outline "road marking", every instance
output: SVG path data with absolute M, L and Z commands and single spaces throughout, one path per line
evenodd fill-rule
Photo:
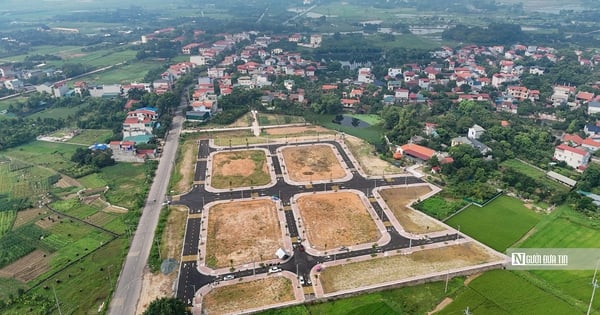
M 198 257 L 197 255 L 185 255 L 187 256 L 182 256 L 182 262 L 196 262 Z
M 190 214 L 188 217 L 188 219 L 200 219 L 202 218 L 202 214 L 200 213 L 192 213 L 194 214 Z

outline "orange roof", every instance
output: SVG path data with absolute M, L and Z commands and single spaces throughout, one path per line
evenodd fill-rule
M 435 156 L 435 151 L 429 148 L 415 144 L 411 143 L 402 146 L 398 149 L 401 153 L 410 155 L 418 158 L 423 160 L 427 160 L 430 159 L 434 154 Z
M 507 120 L 502 120 L 501 122 L 501 126 L 504 127 L 510 126 L 510 122 L 506 121 Z
M 583 156 L 587 155 L 588 153 L 588 152 L 582 149 L 571 147 L 565 144 L 561 144 L 555 148 L 564 151 L 569 151 L 578 155 Z

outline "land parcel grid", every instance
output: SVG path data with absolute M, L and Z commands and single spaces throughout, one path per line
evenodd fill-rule
M 212 290 L 204 297 L 202 302 L 203 314 L 229 314 L 238 313 L 242 310 L 257 308 L 291 301 L 295 299 L 291 280 L 287 278 L 278 276 L 276 277 L 270 277 L 256 280 L 218 287 Z
M 449 270 L 479 265 L 503 260 L 502 256 L 484 247 L 473 242 L 465 243 L 415 251 L 408 255 L 399 254 L 386 257 L 381 257 L 355 262 L 325 267 L 319 277 L 324 293 L 328 294 L 346 290 L 353 290 L 369 286 L 393 282 L 434 273 L 439 273 Z
M 211 268 L 232 267 L 238 265 L 261 261 L 274 258 L 276 250 L 283 246 L 282 232 L 275 202 L 269 199 L 254 199 L 256 200 L 224 202 L 211 205 L 208 211 L 208 219 L 206 247 L 206 265 Z
M 302 236 L 307 238 L 312 248 L 319 250 L 335 249 L 341 247 L 375 242 L 382 236 L 363 202 L 358 194 L 354 192 L 330 192 L 323 193 L 300 195 L 295 202 L 302 222 L 299 226 Z
M 309 182 L 320 180 L 334 180 L 342 178 L 346 176 L 346 172 L 340 163 L 334 152 L 334 148 L 329 145 L 310 145 L 308 146 L 285 147 L 280 150 L 284 160 L 287 173 L 290 179 L 297 182 Z
M 430 217 L 409 207 L 410 203 L 419 199 L 428 193 L 432 192 L 432 188 L 428 185 L 421 185 L 419 186 L 410 186 L 380 189 L 375 193 L 380 194 L 382 198 L 389 208 L 394 216 L 405 231 L 411 233 L 420 234 L 445 230 L 446 228 Z
M 268 168 L 265 151 L 261 150 L 240 150 L 242 151 L 220 152 L 215 153 L 212 158 L 212 173 L 210 181 L 210 185 L 215 188 L 220 189 L 234 188 L 266 185 L 271 181 L 271 177 Z

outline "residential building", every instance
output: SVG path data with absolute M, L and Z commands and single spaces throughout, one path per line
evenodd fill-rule
M 588 103 L 588 114 L 591 115 L 595 114 L 600 113 L 600 101 L 594 101 Z
M 394 159 L 400 159 L 404 157 L 418 161 L 427 161 L 437 154 L 434 150 L 417 144 L 409 143 L 404 145 L 397 147 L 396 151 L 394 154 Z
M 369 84 L 374 82 L 375 78 L 371 71 L 371 68 L 360 68 L 358 71 L 358 76 L 357 81 L 361 83 L 365 83 Z
M 486 130 L 482 127 L 476 124 L 475 124 L 470 128 L 469 128 L 467 137 L 470 139 L 478 139 L 482 136 L 485 131 Z
M 589 161 L 591 154 L 587 151 L 581 148 L 571 147 L 566 144 L 559 144 L 555 149 L 553 158 L 558 161 L 564 161 L 568 165 L 576 169 L 580 169 L 585 168 Z
M 451 139 L 451 146 L 455 146 L 459 145 L 464 144 L 468 145 L 478 150 L 482 155 L 486 155 L 492 151 L 493 150 L 483 143 L 475 139 L 473 139 L 465 137 L 458 137 Z

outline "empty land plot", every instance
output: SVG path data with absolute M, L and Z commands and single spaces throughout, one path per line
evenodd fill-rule
M 396 188 L 384 189 L 380 190 L 379 193 L 405 231 L 412 233 L 421 234 L 425 233 L 445 230 L 446 228 L 433 219 L 419 212 L 408 207 L 411 202 L 432 191 L 430 187 L 426 185 L 422 186 L 413 186 Z
M 306 231 L 306 236 L 313 247 L 320 250 L 324 250 L 338 248 L 342 246 L 349 246 L 366 243 L 376 242 L 381 236 L 375 223 L 368 212 L 366 207 L 356 193 L 350 192 L 336 192 L 301 196 L 296 201 L 302 220 L 304 226 L 299 227 L 301 231 Z
M 327 145 L 310 145 L 312 146 L 286 147 L 281 150 L 287 171 L 290 178 L 295 181 L 302 182 L 319 180 L 336 179 L 342 178 L 347 174 L 335 154 L 331 146 Z
M 13 225 L 13 228 L 16 228 L 32 222 L 37 221 L 37 219 L 43 216 L 48 214 L 47 210 L 43 209 L 31 208 L 30 209 L 22 210 L 17 212 L 17 216 Z
M 115 219 L 116 215 L 114 214 L 102 211 L 100 211 L 86 218 L 85 221 L 95 225 L 98 226 L 102 226 L 102 227 L 110 222 L 114 219 Z
M 260 261 L 273 258 L 277 249 L 283 246 L 282 235 L 276 207 L 274 201 L 263 199 L 257 200 L 230 202 L 217 204 L 210 208 L 207 227 L 208 231 L 206 251 L 206 265 L 212 268 L 218 268 L 249 263 L 255 261 Z
M 366 174 L 371 175 L 376 175 L 403 174 L 403 168 L 394 165 L 380 158 L 377 154 L 373 154 L 376 150 L 375 146 L 357 137 L 347 135 L 345 136 L 346 144 L 352 153 L 352 154 L 357 160 Z
M 193 137 L 186 140 L 178 149 L 177 166 L 171 177 L 171 188 L 178 194 L 183 193 L 189 190 L 194 180 L 194 168 L 198 150 L 197 138 Z
M 295 299 L 291 280 L 287 278 L 278 276 L 265 278 L 253 281 L 218 287 L 209 292 L 203 299 L 203 311 L 209 314 L 217 314 L 236 313 L 242 310 L 267 306 L 280 303 L 291 301 Z
M 290 127 L 274 128 L 270 128 L 264 129 L 267 135 L 278 138 L 282 138 L 288 135 L 290 143 L 294 138 L 300 136 L 316 136 L 317 134 L 322 135 L 330 134 L 331 135 L 336 134 L 336 131 L 335 131 L 318 126 L 299 126 L 297 127 Z
M 352 289 L 414 277 L 447 270 L 477 265 L 500 260 L 500 256 L 475 243 L 467 243 L 417 251 L 409 255 L 398 255 L 371 259 L 363 261 L 328 267 L 324 269 L 319 277 L 325 293 L 330 293 L 338 291 Z
M 222 189 L 266 185 L 271 181 L 271 177 L 267 165 L 265 152 L 261 150 L 248 150 L 244 151 L 222 152 L 213 155 L 213 168 L 211 180 L 211 185 L 216 188 Z
M 0 277 L 14 278 L 23 282 L 27 282 L 36 278 L 50 269 L 50 256 L 40 250 L 36 250 L 32 252 L 0 270 Z

